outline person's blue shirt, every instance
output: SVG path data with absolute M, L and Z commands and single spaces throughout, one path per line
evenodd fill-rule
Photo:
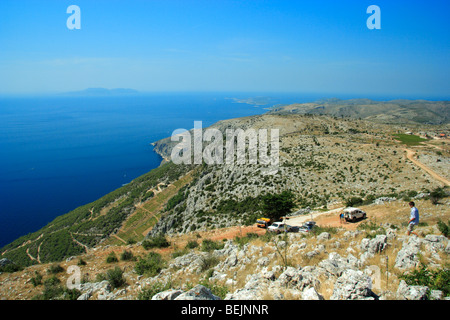
M 410 223 L 417 225 L 419 224 L 419 213 L 417 208 L 415 207 L 413 207 L 411 208 L 410 219 L 415 219 Z

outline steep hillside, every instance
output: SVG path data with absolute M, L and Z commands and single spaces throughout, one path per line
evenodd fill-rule
M 7 258 L 18 264 L 27 266 L 33 264 L 54 261 L 60 261 L 68 257 L 80 254 L 104 241 L 119 230 L 126 219 L 134 214 L 141 205 L 155 196 L 155 189 L 159 183 L 165 185 L 176 181 L 191 169 L 186 166 L 176 166 L 171 163 L 168 163 L 134 180 L 128 184 L 116 190 L 93 202 L 80 207 L 55 219 L 46 226 L 37 231 L 19 238 L 1 249 L 1 258 Z
M 248 129 L 278 128 L 280 133 L 280 164 L 276 174 L 266 174 L 264 165 L 202 165 L 200 178 L 179 194 L 180 203 L 165 212 L 150 234 L 184 232 L 242 224 L 252 224 L 261 213 L 260 206 L 262 195 L 290 190 L 296 197 L 297 209 L 324 207 L 343 202 L 352 197 L 371 199 L 383 196 L 402 196 L 410 192 L 419 193 L 435 189 L 442 184 L 406 158 L 405 146 L 395 139 L 394 133 L 401 132 L 398 126 L 376 124 L 370 121 L 346 119 L 326 116 L 293 114 L 289 115 L 267 114 L 265 115 L 222 121 L 212 126 L 223 132 L 227 129 L 237 128 Z M 155 143 L 155 148 L 164 158 L 170 158 L 171 149 L 179 142 L 173 142 L 168 138 Z M 433 152 L 434 146 L 420 144 L 415 148 L 422 151 Z M 442 157 L 446 159 L 449 155 L 448 149 L 443 149 Z
M 448 288 L 450 241 L 440 233 L 437 222 L 450 220 L 449 198 L 445 198 L 437 205 L 433 205 L 430 200 L 416 199 L 421 215 L 421 224 L 416 230 L 420 237 L 405 235 L 409 212 L 404 200 L 385 201 L 360 207 L 368 213 L 367 219 L 352 223 L 340 224 L 337 214 L 318 211 L 313 211 L 313 217 L 319 227 L 313 233 L 290 233 L 286 236 L 266 234 L 264 229 L 253 227 L 238 227 L 195 232 L 165 237 L 169 244 L 146 249 L 141 243 L 125 245 L 102 245 L 57 264 L 38 264 L 17 272 L 0 274 L 0 299 L 74 299 L 85 300 L 152 299 L 157 300 L 188 299 L 265 300 L 374 299 L 416 300 L 449 298 L 450 292 Z M 81 283 L 74 292 L 64 288 L 71 274 L 68 269 L 75 266 L 80 269 Z M 113 277 L 107 278 L 114 270 L 118 270 Z M 420 283 L 413 281 L 421 274 Z

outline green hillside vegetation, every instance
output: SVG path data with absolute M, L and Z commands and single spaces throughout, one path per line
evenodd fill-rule
M 394 135 L 398 141 L 399 140 L 400 142 L 409 146 L 413 146 L 418 145 L 422 142 L 427 141 L 427 139 L 422 138 L 418 136 L 409 134 L 394 134 Z
M 147 191 L 155 187 L 161 182 L 172 182 L 177 180 L 188 171 L 189 167 L 181 165 L 175 165 L 169 162 L 137 178 L 131 182 L 93 202 L 79 207 L 68 213 L 58 217 L 44 227 L 37 231 L 21 237 L 1 249 L 2 258 L 7 258 L 19 265 L 28 266 L 39 262 L 43 263 L 62 260 L 68 257 L 78 255 L 86 251 L 86 247 L 93 247 L 108 237 L 119 229 L 126 218 L 136 210 L 136 205 L 152 197 L 153 193 Z

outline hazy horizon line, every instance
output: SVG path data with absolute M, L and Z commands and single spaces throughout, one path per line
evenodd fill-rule
M 115 88 L 95 87 L 90 87 L 85 89 L 66 91 L 28 92 L 16 92 L 4 93 L 0 92 L 0 97 L 4 98 L 11 97 L 21 97 L 25 98 L 42 97 L 93 97 L 126 97 L 165 94 L 234 94 L 257 95 L 303 95 L 306 97 L 316 96 L 320 99 L 330 99 L 335 98 L 343 100 L 358 99 L 386 100 L 385 101 L 406 99 L 407 100 L 420 100 L 443 101 L 450 100 L 450 95 L 432 94 L 419 94 L 401 93 L 397 94 L 387 93 L 362 93 L 324 92 L 280 91 L 272 91 L 264 90 L 260 91 L 252 90 L 153 90 L 138 90 L 133 88 L 119 87 Z M 91 94 L 92 90 L 100 90 L 111 94 Z M 121 90 L 125 91 L 130 90 L 130 92 L 126 92 L 116 93 Z

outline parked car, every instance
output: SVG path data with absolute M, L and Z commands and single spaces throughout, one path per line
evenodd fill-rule
M 355 222 L 356 220 L 361 219 L 365 219 L 366 217 L 366 213 L 362 210 L 358 208 L 348 207 L 350 208 L 345 208 L 343 212 L 344 214 L 344 219 L 347 221 Z
M 317 222 L 311 221 L 307 221 L 309 222 L 305 222 L 301 227 L 300 226 L 298 232 L 309 232 L 315 227 L 316 223 Z
M 266 229 L 270 232 L 278 233 L 285 232 L 291 232 L 293 231 L 293 227 L 282 222 L 275 222 Z

